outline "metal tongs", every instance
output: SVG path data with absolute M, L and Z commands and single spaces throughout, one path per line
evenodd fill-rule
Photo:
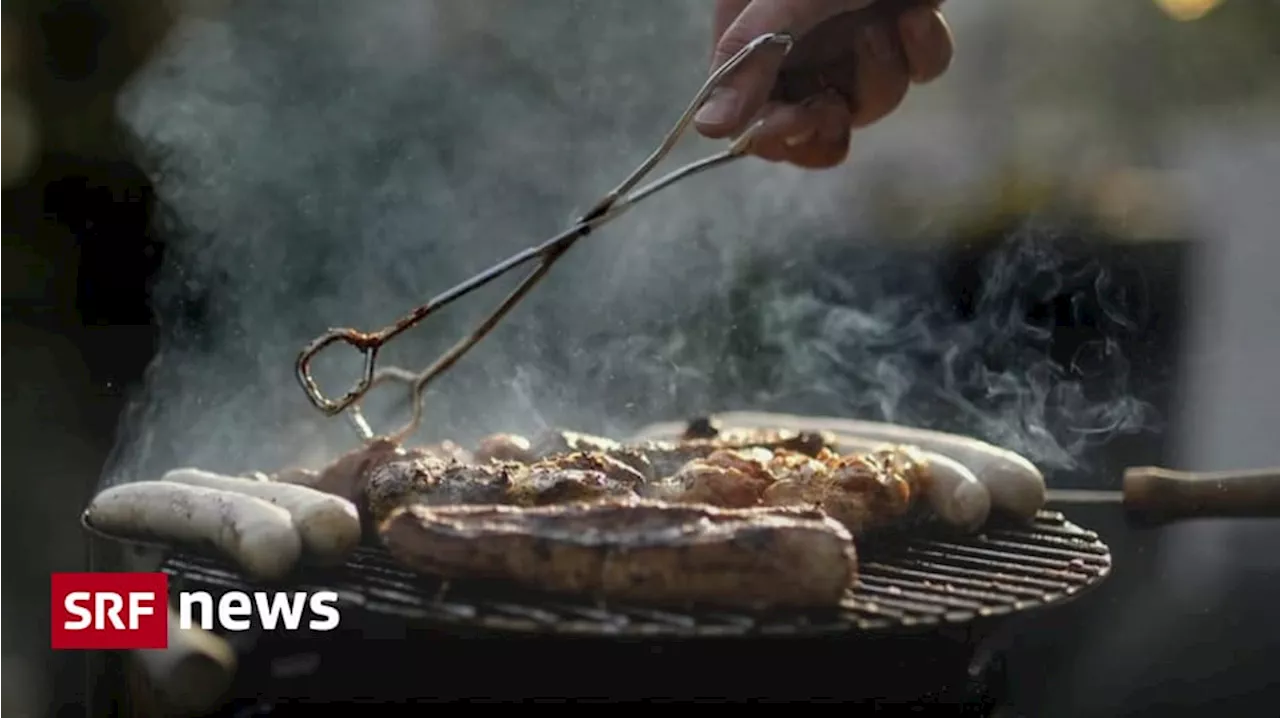
M 332 330 L 308 343 L 296 360 L 296 375 L 311 403 L 328 417 L 345 412 L 363 440 L 376 437 L 358 405 L 365 395 L 378 385 L 391 380 L 409 385 L 412 414 L 408 423 L 384 437 L 397 442 L 403 441 L 421 425 L 424 392 L 431 381 L 452 367 L 463 355 L 487 335 L 577 241 L 650 196 L 680 180 L 747 155 L 755 126 L 741 135 L 724 150 L 681 167 L 641 187 L 635 188 L 674 148 L 699 109 L 721 82 L 747 59 L 766 48 L 781 47 L 785 53 L 792 47 L 792 36 L 782 33 L 761 35 L 730 58 L 711 75 L 657 149 L 620 184 L 601 199 L 571 227 L 552 238 L 511 257 L 429 300 L 390 326 L 371 333 L 348 328 Z M 537 260 L 536 268 L 476 328 L 417 375 L 395 366 L 377 370 L 377 353 L 388 342 L 413 327 L 444 306 L 523 265 Z M 363 354 L 363 371 L 360 380 L 338 400 L 326 398 L 310 372 L 311 361 L 326 347 L 343 342 Z

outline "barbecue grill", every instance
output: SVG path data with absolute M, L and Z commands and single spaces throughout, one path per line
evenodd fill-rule
M 593 604 L 477 583 L 446 582 L 405 571 L 380 548 L 365 546 L 342 568 L 308 570 L 291 583 L 290 590 L 337 591 L 344 623 L 335 632 L 252 632 L 225 635 L 242 657 L 226 715 L 279 714 L 302 700 L 311 703 L 546 696 L 556 698 L 727 697 L 934 704 L 961 715 L 989 715 L 998 701 L 1003 679 L 1001 640 L 1037 609 L 1061 603 L 1098 584 L 1110 572 L 1111 554 L 1095 533 L 1072 524 L 1060 513 L 1044 511 L 1030 524 L 995 523 L 979 536 L 954 537 L 942 534 L 884 535 L 860 543 L 861 574 L 838 609 L 800 614 L 753 615 L 711 610 L 676 611 Z M 254 586 L 224 561 L 201 555 L 174 552 L 162 561 L 173 590 L 250 591 L 276 587 Z
M 731 637 L 877 633 L 969 623 L 1060 602 L 1096 584 L 1110 572 L 1110 553 L 1096 535 L 1069 522 L 1059 513 L 1041 511 L 1033 525 L 993 527 L 981 536 L 958 539 L 919 538 L 900 542 L 887 537 L 862 545 L 860 577 L 838 609 L 829 612 L 764 616 L 713 611 L 672 611 L 585 604 L 482 584 L 459 584 L 419 575 L 404 569 L 380 548 L 364 547 L 342 568 L 300 576 L 292 590 L 338 592 L 344 623 L 361 627 L 394 620 L 406 628 L 591 637 L 727 638 Z M 231 590 L 263 590 L 246 582 L 235 569 L 216 559 L 176 554 L 163 564 L 175 590 L 202 590 L 214 595 Z

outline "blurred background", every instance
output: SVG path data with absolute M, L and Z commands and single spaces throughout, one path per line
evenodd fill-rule
M 967 0 L 947 4 L 958 52 L 945 78 L 914 90 L 893 118 L 857 135 L 846 166 L 817 174 L 752 161 L 700 177 L 581 244 L 494 336 L 432 393 L 426 435 L 466 440 L 485 432 L 562 425 L 624 432 L 645 423 L 721 409 L 756 408 L 865 417 L 971 433 L 1022 451 L 1047 470 L 1052 485 L 1115 488 L 1124 465 L 1155 463 L 1198 470 L 1279 466 L 1280 285 L 1270 274 L 1280 262 L 1280 3 L 1256 0 L 1037 3 Z M 710 8 L 681 0 L 280 2 L 10 1 L 3 8 L 4 427 L 3 710 L 10 715 L 77 714 L 87 685 L 81 657 L 48 651 L 48 574 L 86 565 L 75 516 L 96 487 L 190 463 L 227 471 L 317 462 L 354 444 L 344 422 L 316 416 L 291 377 L 294 352 L 328 326 L 376 327 L 483 267 L 560 229 L 646 155 L 703 80 L 710 36 Z M 1016 714 L 1031 716 L 1236 715 L 1273 715 L 1280 626 L 1268 608 L 1280 591 L 1279 527 L 1262 522 L 1203 522 L 1143 533 L 1125 528 L 1117 509 L 1096 506 L 1069 514 L 1113 544 L 1117 569 L 1104 587 L 1015 641 Z M 421 365 L 497 298 L 498 288 L 400 342 L 387 360 Z M 320 367 L 332 389 L 354 376 L 351 356 Z M 382 424 L 397 419 L 395 397 L 375 397 L 368 414 Z M 676 159 L 711 151 L 709 142 L 689 142 Z

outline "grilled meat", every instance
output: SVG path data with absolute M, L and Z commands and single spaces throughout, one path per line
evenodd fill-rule
M 476 462 L 485 463 L 492 461 L 512 461 L 524 463 L 532 463 L 537 458 L 533 450 L 532 443 L 525 437 L 513 434 L 494 434 L 482 439 L 477 446 L 474 453 Z
M 841 457 L 823 448 L 813 456 L 784 449 L 771 450 L 756 447 L 747 449 L 721 449 L 685 464 L 669 478 L 652 484 L 645 491 L 646 496 L 682 503 L 701 503 L 720 507 L 741 508 L 762 505 L 785 506 L 805 506 L 821 509 L 842 522 L 855 534 L 889 523 L 902 516 L 926 490 L 927 466 L 910 452 L 900 449 L 887 449 L 864 455 Z
M 546 432 L 533 442 L 533 455 L 539 460 L 546 459 L 569 453 L 587 453 L 607 456 L 631 467 L 648 480 L 660 478 L 646 454 L 642 451 L 635 448 L 625 446 L 611 439 L 575 432 L 556 430 Z
M 411 460 L 386 462 L 375 468 L 368 482 L 367 493 L 368 510 L 375 520 L 380 520 L 399 507 L 410 503 L 436 506 L 488 504 L 529 506 L 597 499 L 612 496 L 635 496 L 632 483 L 617 480 L 602 471 L 536 464 L 529 466 L 512 462 L 471 465 L 444 462 L 435 457 L 421 457 Z
M 539 458 L 543 458 L 563 453 L 582 452 L 608 453 L 625 448 L 618 442 L 607 438 L 582 433 L 563 430 L 550 430 L 540 435 L 532 442 L 534 455 Z
M 687 438 L 680 441 L 651 441 L 633 445 L 624 445 L 609 439 L 574 432 L 560 431 L 549 432 L 533 443 L 535 456 L 546 458 L 566 453 L 581 452 L 606 455 L 630 466 L 652 481 L 670 477 L 692 460 L 704 458 L 720 450 L 757 448 L 788 450 L 814 456 L 834 446 L 834 438 L 822 432 L 796 432 L 781 430 L 744 430 L 718 431 L 714 438 Z
M 767 466 L 773 455 L 767 449 L 748 450 L 719 450 L 702 459 L 695 459 L 685 464 L 669 479 L 663 482 L 655 495 L 669 497 L 683 503 L 703 503 L 721 507 L 742 508 L 758 505 L 765 490 L 778 479 Z
M 792 508 L 728 510 L 633 499 L 563 505 L 520 510 L 502 506 L 447 507 L 411 506 L 396 510 L 380 527 L 381 538 L 393 556 L 414 569 L 454 579 L 501 579 L 528 588 L 618 601 L 675 605 L 708 604 L 751 609 L 828 607 L 837 604 L 856 574 L 856 558 L 851 537 L 843 527 L 818 512 Z
M 409 449 L 407 453 L 414 455 L 428 455 L 463 464 L 481 463 L 474 454 L 452 441 L 446 440 L 435 444 Z
M 803 505 L 818 508 L 840 521 L 854 534 L 890 523 L 899 518 L 911 508 L 912 501 L 925 493 L 928 468 L 909 451 L 894 447 L 866 454 L 840 457 L 831 456 L 826 463 L 805 462 L 792 456 L 776 457 L 772 465 L 780 480 L 767 488 L 762 494 L 762 503 L 769 505 Z
M 517 472 L 508 493 L 508 503 L 523 506 L 542 506 L 572 502 L 591 501 L 612 497 L 636 497 L 634 486 L 614 479 L 604 472 L 591 470 L 536 466 Z
M 531 468 L 558 470 L 568 469 L 602 473 L 613 481 L 633 489 L 640 488 L 648 478 L 632 466 L 609 454 L 594 452 L 576 452 L 547 458 L 532 464 Z
M 787 479 L 775 483 L 764 491 L 761 500 L 765 506 L 802 506 L 821 510 L 844 525 L 854 535 L 859 535 L 876 524 L 866 495 L 842 492 L 827 481 L 809 482 Z
M 822 434 L 756 430 L 718 433 L 717 438 L 647 443 L 629 448 L 606 439 L 570 432 L 558 432 L 542 437 L 537 448 L 524 453 L 521 437 L 495 434 L 480 443 L 474 458 L 451 442 L 408 450 L 379 439 L 338 459 L 320 472 L 293 470 L 279 474 L 276 480 L 300 483 L 354 500 L 367 518 L 377 522 L 402 504 L 419 503 L 433 506 L 488 504 L 534 506 L 640 495 L 685 504 L 705 504 L 725 508 L 800 505 L 824 509 L 857 532 L 894 520 L 909 508 L 913 498 L 923 492 L 926 465 L 902 450 L 886 450 L 858 456 L 837 457 Z M 551 447 L 591 447 L 595 450 L 560 451 L 531 462 L 501 460 L 499 456 L 530 456 Z M 473 464 L 466 459 L 484 458 L 489 463 Z
M 630 447 L 644 454 L 653 466 L 653 474 L 657 477 L 666 477 L 674 474 L 690 461 L 705 458 L 718 451 L 758 449 L 791 451 L 814 457 L 825 451 L 830 451 L 833 441 L 823 434 L 814 432 L 753 431 L 732 433 L 722 432 L 716 439 L 689 439 L 676 442 L 660 441 L 649 441 Z
M 720 433 L 723 423 L 713 417 L 700 417 L 689 421 L 681 438 L 686 440 L 691 439 L 714 439 Z
M 909 509 L 913 496 L 923 493 L 924 465 L 903 450 L 895 448 L 876 451 L 868 454 L 842 456 L 831 464 L 831 481 L 842 492 L 869 496 L 872 510 L 875 514 L 891 519 L 899 517 Z
M 362 506 L 366 491 L 366 486 L 375 469 L 389 462 L 428 459 L 441 464 L 468 464 L 473 458 L 469 452 L 450 441 L 428 446 L 407 448 L 389 440 L 378 438 L 341 456 L 319 471 L 301 468 L 288 468 L 269 477 L 272 481 L 303 485 L 342 497 Z
M 304 469 L 287 469 L 272 476 L 273 480 L 304 485 L 345 498 L 359 505 L 363 497 L 365 484 L 372 469 L 383 462 L 404 458 L 410 455 L 403 447 L 386 439 L 376 439 L 341 456 L 318 472 Z

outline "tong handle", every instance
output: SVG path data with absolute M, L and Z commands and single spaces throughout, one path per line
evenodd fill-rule
M 1124 506 L 1131 517 L 1145 523 L 1162 523 L 1182 519 L 1240 517 L 1280 517 L 1280 468 L 1243 471 L 1205 472 L 1185 472 L 1156 467 L 1132 467 L 1125 471 L 1123 479 Z

